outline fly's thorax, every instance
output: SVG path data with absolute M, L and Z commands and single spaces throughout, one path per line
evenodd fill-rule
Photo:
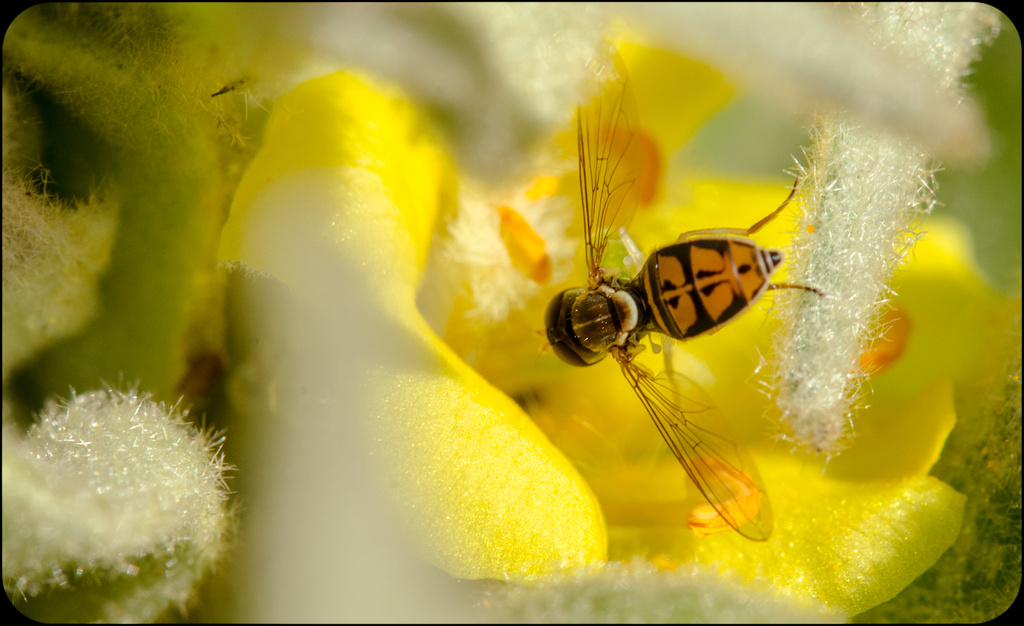
M 650 310 L 649 328 L 669 335 L 677 339 L 686 339 L 717 329 L 751 306 L 771 284 L 769 278 L 783 260 L 782 254 L 777 250 L 762 248 L 752 241 L 741 237 L 721 236 L 695 239 L 666 246 L 652 253 L 636 280 Z
M 627 338 L 639 328 L 646 324 L 646 311 L 639 295 L 628 289 L 615 289 L 605 284 L 596 289 L 579 288 L 567 290 L 555 297 L 549 305 L 546 316 L 548 339 L 557 354 L 568 363 L 576 365 L 590 365 L 602 359 L 614 345 L 624 345 Z

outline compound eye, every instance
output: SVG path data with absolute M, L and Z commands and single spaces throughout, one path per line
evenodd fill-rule
M 575 299 L 578 289 L 570 289 L 562 292 L 555 296 L 550 302 L 545 313 L 545 320 L 546 330 L 549 338 L 556 329 L 565 329 L 567 325 L 571 325 L 571 311 L 572 303 Z
M 562 342 L 550 342 L 554 351 L 562 360 L 571 365 L 582 367 L 593 364 L 593 362 L 588 362 L 583 359 L 570 344 Z
M 585 366 L 593 364 L 602 359 L 606 355 L 589 350 L 581 344 L 573 329 L 572 310 L 577 298 L 587 290 L 581 288 L 566 290 L 554 297 L 548 306 L 545 315 L 545 320 L 548 340 L 554 351 L 563 361 L 575 366 Z

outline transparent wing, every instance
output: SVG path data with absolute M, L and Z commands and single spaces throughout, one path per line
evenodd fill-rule
M 583 209 L 585 246 L 591 288 L 602 282 L 600 270 L 609 235 L 629 223 L 637 203 L 642 152 L 639 138 L 636 108 L 621 60 L 615 57 L 616 76 L 604 85 L 601 93 L 585 106 L 578 109 L 578 149 L 580 189 Z
M 745 537 L 759 541 L 767 540 L 772 530 L 772 515 L 769 501 L 754 463 L 739 445 L 717 433 L 727 428 L 717 410 L 690 399 L 702 393 L 693 382 L 676 373 L 664 373 L 656 377 L 643 367 L 631 361 L 620 362 L 624 374 L 676 458 L 713 510 L 701 517 L 699 508 L 692 511 L 688 525 L 699 534 L 709 534 L 729 529 L 721 526 L 722 521 Z

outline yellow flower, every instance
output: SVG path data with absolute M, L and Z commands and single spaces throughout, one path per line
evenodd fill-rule
M 775 293 L 716 334 L 675 346 L 672 365 L 702 387 L 721 422 L 714 428 L 750 450 L 761 469 L 775 533 L 761 544 L 727 532 L 698 537 L 686 525 L 701 500 L 614 365 L 569 369 L 544 348 L 542 314 L 553 292 L 584 280 L 573 108 L 591 71 L 607 70 L 604 35 L 623 25 L 608 7 L 490 5 L 261 7 L 226 5 L 44 5 L 19 16 L 5 41 L 5 198 L 5 407 L 5 454 L 44 397 L 122 376 L 168 402 L 196 400 L 226 437 L 225 455 L 237 467 L 238 541 L 212 584 L 238 587 L 201 606 L 237 621 L 352 618 L 468 620 L 452 606 L 501 605 L 510 619 L 672 621 L 727 619 L 798 621 L 826 612 L 890 621 L 987 617 L 1019 588 L 1020 431 L 1019 322 L 1005 322 L 1007 303 L 980 282 L 959 224 L 928 219 L 911 268 L 889 283 L 897 249 L 914 243 L 918 211 L 940 200 L 991 227 L 1006 189 L 1019 189 L 1019 108 L 991 106 L 994 163 L 984 182 L 965 180 L 966 196 L 933 194 L 931 153 L 945 160 L 977 158 L 985 149 L 981 111 L 964 88 L 970 68 L 1006 21 L 984 5 L 764 6 L 743 12 L 686 3 L 630 6 L 629 20 L 660 44 L 702 60 L 808 117 L 817 110 L 803 203 L 809 216 L 786 232 L 802 205 L 795 201 L 757 241 L 794 250 L 778 279 L 815 284 L 832 304 L 860 300 L 859 314 L 799 332 L 821 308 L 809 294 Z M 751 225 L 785 197 L 786 178 L 707 173 L 685 162 L 743 172 L 734 160 L 761 151 L 786 159 L 799 142 L 781 146 L 764 122 L 739 134 L 735 106 L 682 151 L 676 150 L 732 96 L 722 76 L 695 62 L 638 45 L 621 45 L 642 120 L 640 206 L 630 230 L 645 252 L 670 242 L 684 229 Z M 73 556 L 42 573 L 79 572 L 78 581 L 23 598 L 40 616 L 79 593 L 106 595 L 114 612 L 137 617 L 186 603 L 187 589 L 153 591 L 146 568 L 72 569 Z M 1000 237 L 971 223 L 991 275 L 1019 276 L 1019 225 Z M 1016 40 L 1009 34 L 970 78 L 987 102 L 1005 103 L 981 76 L 1005 61 Z M 825 367 L 788 367 L 791 353 L 766 339 L 774 331 L 800 337 L 793 352 L 836 357 Z M 812 440 L 828 450 L 852 444 L 830 462 L 795 451 Z M 296 86 L 298 80 L 354 66 L 375 78 L 339 73 Z M 528 151 L 563 124 L 566 131 L 538 156 Z M 889 330 L 871 346 L 857 345 L 874 323 Z M 835 397 L 829 430 L 812 418 Z M 871 320 L 876 301 L 891 297 L 892 312 Z M 485 585 L 454 584 L 451 576 L 500 579 Z M 650 349 L 638 358 L 657 371 L 664 358 Z M 50 546 L 64 550 L 76 533 L 59 532 Z M 603 262 L 625 270 L 617 243 Z M 503 189 L 506 184 L 530 169 L 541 177 Z M 172 541 L 188 553 L 200 546 L 176 534 Z M 926 577 L 907 585 L 950 544 Z M 20 547 L 34 564 L 40 552 L 29 542 Z M 716 160 L 693 154 L 723 144 Z M 438 568 L 409 557 L 409 543 Z M 701 530 L 724 528 L 711 514 Z
M 700 538 L 685 526 L 686 513 L 699 501 L 614 365 L 572 370 L 541 350 L 540 313 L 560 284 L 537 290 L 504 324 L 462 318 L 469 305 L 456 306 L 448 324 L 448 344 L 436 336 L 417 308 L 417 287 L 432 244 L 432 224 L 448 211 L 454 193 L 451 167 L 406 101 L 389 89 L 350 74 L 337 74 L 302 84 L 278 102 L 261 150 L 238 191 L 221 246 L 221 259 L 239 261 L 278 278 L 303 299 L 318 300 L 323 289 L 345 289 L 361 297 L 373 324 L 341 332 L 389 336 L 378 353 L 337 354 L 339 361 L 357 359 L 359 372 L 338 365 L 334 375 L 358 377 L 386 487 L 422 553 L 445 571 L 462 578 L 537 578 L 568 567 L 641 557 L 671 571 L 686 563 L 715 567 L 805 604 L 853 616 L 892 597 L 932 564 L 957 536 L 965 498 L 928 474 L 955 420 L 951 380 L 958 372 L 939 368 L 922 377 L 902 364 L 930 359 L 919 351 L 949 348 L 931 335 L 947 331 L 932 324 L 928 296 L 898 304 L 914 322 L 905 353 L 889 371 L 877 375 L 878 386 L 890 376 L 903 395 L 881 400 L 865 411 L 863 436 L 829 466 L 774 440 L 764 417 L 767 402 L 751 379 L 766 344 L 770 297 L 711 338 L 700 338 L 677 349 L 677 365 L 703 388 L 759 462 L 775 514 L 775 534 L 760 544 L 731 532 Z M 640 210 L 631 231 L 644 250 L 667 243 L 684 230 L 715 226 L 744 227 L 763 217 L 786 196 L 785 181 L 762 184 L 684 178 L 669 181 L 666 203 Z M 654 113 L 654 125 L 644 127 L 664 159 L 730 92 L 714 73 L 671 55 L 625 48 L 623 53 L 638 91 L 684 68 L 704 85 L 679 116 Z M 309 259 L 278 243 L 300 221 L 309 222 L 298 231 L 336 254 L 347 274 L 331 287 L 307 276 Z M 936 264 L 954 268 L 961 280 L 942 284 L 979 300 L 979 288 L 945 240 L 937 246 Z M 757 235 L 764 246 L 785 245 L 785 217 Z M 978 342 L 964 340 L 957 357 L 979 354 Z M 526 405 L 534 420 L 479 372 Z

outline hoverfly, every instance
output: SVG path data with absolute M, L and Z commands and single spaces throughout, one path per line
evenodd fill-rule
M 627 281 L 602 265 L 609 237 L 629 221 L 636 204 L 640 162 L 637 120 L 626 89 L 626 80 L 617 63 L 618 77 L 588 105 L 577 110 L 577 144 L 588 279 L 587 286 L 565 290 L 552 299 L 545 314 L 547 337 L 555 353 L 570 365 L 589 366 L 611 354 L 679 463 L 711 507 L 699 506 L 691 511 L 687 524 L 700 535 L 731 529 L 752 540 L 766 540 L 773 529 L 770 505 L 755 465 L 737 444 L 717 434 L 724 425 L 707 424 L 712 411 L 682 408 L 696 404 L 679 390 L 690 381 L 670 370 L 656 376 L 633 360 L 642 349 L 639 342 L 650 333 L 661 333 L 682 341 L 715 330 L 751 306 L 768 289 L 798 288 L 820 293 L 814 288 L 770 282 L 770 276 L 783 260 L 780 251 L 762 248 L 748 238 L 778 215 L 791 200 L 798 185 L 777 209 L 748 229 L 719 228 L 684 232 L 676 242 L 653 251 L 638 274 Z

